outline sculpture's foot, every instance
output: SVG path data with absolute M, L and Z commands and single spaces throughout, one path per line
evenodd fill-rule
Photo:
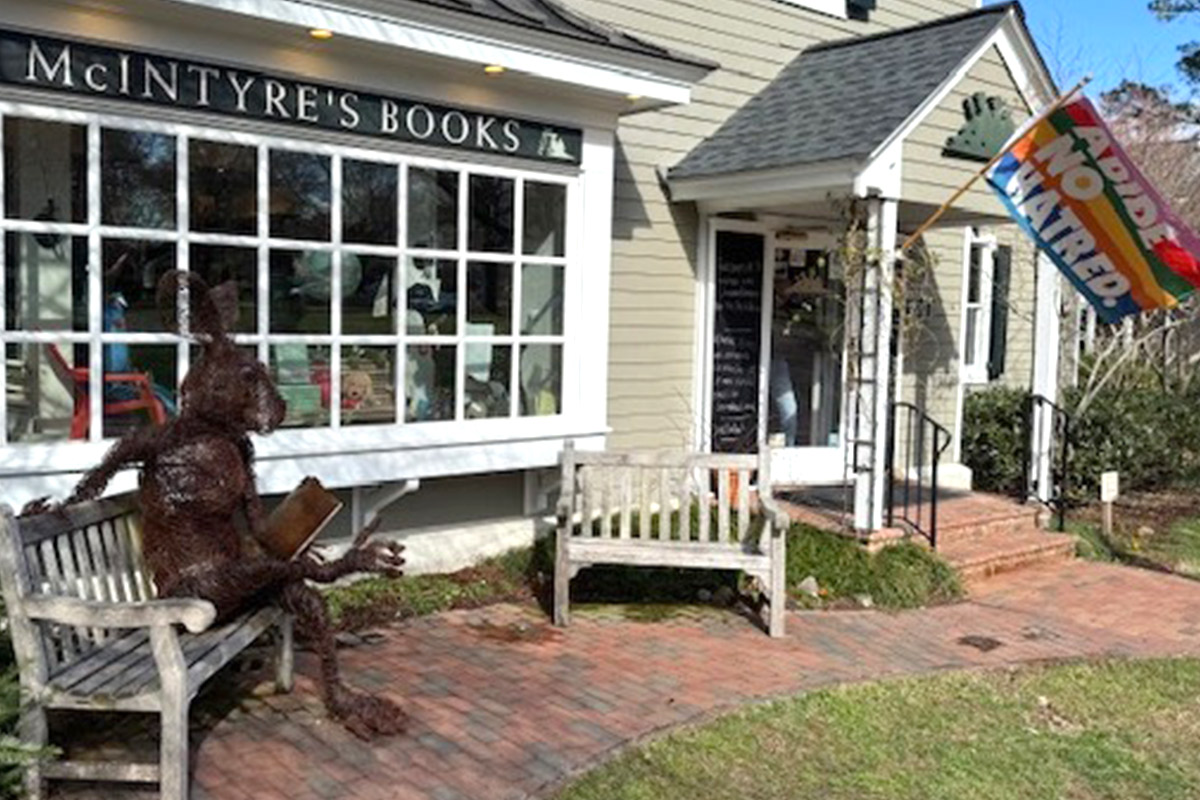
M 351 690 L 341 686 L 333 688 L 327 707 L 331 717 L 342 723 L 350 732 L 361 739 L 369 741 L 378 736 L 389 736 L 401 733 L 407 728 L 408 716 L 398 705 L 387 699 Z

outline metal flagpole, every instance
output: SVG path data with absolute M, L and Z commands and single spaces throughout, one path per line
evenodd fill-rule
M 1051 105 L 1023 126 L 995 156 L 974 175 L 906 239 L 897 252 L 901 257 L 927 231 L 994 166 L 1007 154 L 1018 137 L 1054 113 L 1065 105 L 1093 79 L 1089 73 L 1069 91 L 1061 96 Z

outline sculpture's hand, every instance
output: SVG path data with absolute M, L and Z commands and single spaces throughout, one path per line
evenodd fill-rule
M 406 563 L 403 557 L 404 546 L 396 542 L 375 541 L 358 544 L 346 553 L 342 560 L 350 572 L 369 572 L 390 577 L 399 577 L 403 575 L 403 567 Z
M 51 502 L 49 496 L 34 499 L 25 504 L 18 515 L 20 517 L 30 517 L 52 512 L 57 513 L 62 513 L 64 509 L 64 504 Z

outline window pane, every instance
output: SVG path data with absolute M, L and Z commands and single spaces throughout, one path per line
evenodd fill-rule
M 86 127 L 9 116 L 4 118 L 5 212 L 8 217 L 18 219 L 83 223 L 87 220 Z
M 528 255 L 563 257 L 565 249 L 566 185 L 525 182 L 523 252 Z
M 478 252 L 513 252 L 514 242 L 514 202 L 515 184 L 511 179 L 480 175 L 471 175 L 469 187 L 469 249 Z
M 329 157 L 308 153 L 272 150 L 270 154 L 270 232 L 272 237 L 313 240 L 328 240 L 330 236 L 331 166 Z
M 343 242 L 390 245 L 397 243 L 398 168 L 394 165 L 348 160 L 343 161 Z
M 101 136 L 102 219 L 105 224 L 150 228 L 174 228 L 176 224 L 176 140 L 174 136 L 156 133 L 103 129 Z
M 508 417 L 511 413 L 509 384 L 511 379 L 511 347 L 507 345 L 497 345 L 481 342 L 470 342 L 465 345 L 465 382 L 464 415 L 467 419 L 498 417 Z
M 410 247 L 431 249 L 454 250 L 458 248 L 457 228 L 458 224 L 458 173 L 412 168 L 408 174 L 408 242 Z
M 105 438 L 118 437 L 137 427 L 163 424 L 177 413 L 177 351 L 175 345 L 131 345 L 115 343 L 104 345 L 104 389 L 103 434 Z
M 454 419 L 455 377 L 455 362 L 456 348 L 452 346 L 413 345 L 406 348 L 405 367 L 406 421 L 415 422 Z
M 981 296 L 982 249 L 978 246 L 972 246 L 970 249 L 970 258 L 968 276 L 968 303 L 976 303 L 980 302 Z
M 522 270 L 522 302 L 521 333 L 533 335 L 561 335 L 563 331 L 563 310 L 564 276 L 563 267 L 548 265 L 525 265 Z
M 253 147 L 192 139 L 189 143 L 189 189 L 190 229 L 196 231 L 252 235 L 257 233 L 257 149 Z
M 505 335 L 511 333 L 512 305 L 512 264 L 473 262 L 468 264 L 467 335 Z
M 342 331 L 348 334 L 392 334 L 396 333 L 395 316 L 397 305 L 395 286 L 396 258 L 362 255 L 347 252 L 342 255 L 342 284 L 343 288 Z
M 174 242 L 107 239 L 102 242 L 103 286 L 103 332 L 158 332 L 166 330 L 156 300 L 158 282 L 161 276 L 176 267 L 176 247 Z
M 964 364 L 970 366 L 976 364 L 977 335 L 978 320 L 979 308 L 968 308 L 966 312 L 966 329 L 964 339 L 964 345 L 963 356 Z
M 456 332 L 457 312 L 457 261 L 420 258 L 409 259 L 406 280 L 407 313 L 406 330 L 409 335 L 452 335 Z
M 521 348 L 520 381 L 521 381 L 520 412 L 523 416 L 551 416 L 561 413 L 562 405 L 562 345 L 526 345 Z
M 392 424 L 397 422 L 395 396 L 395 348 L 383 346 L 348 346 L 342 348 L 341 408 L 343 425 L 372 424 Z
M 59 234 L 26 234 L 10 233 L 6 235 L 5 276 L 6 325 L 9 330 L 40 331 L 57 330 L 88 331 L 87 307 L 88 281 L 87 274 L 88 250 L 86 237 L 71 237 Z
M 236 285 L 238 312 L 231 331 L 238 333 L 253 333 L 257 331 L 258 254 L 255 248 L 193 244 L 190 248 L 190 270 L 203 278 L 209 286 L 214 288 L 231 281 Z
M 277 333 L 295 333 L 328 334 L 330 330 L 330 292 L 332 259 L 330 252 L 282 250 L 272 250 L 270 254 L 270 331 Z
M 277 388 L 287 405 L 287 410 L 282 427 L 313 427 L 329 425 L 330 376 L 330 350 L 328 346 L 317 346 L 288 343 L 276 343 L 271 346 L 269 367 Z
M 7 430 L 9 441 L 26 443 L 87 438 L 89 428 L 87 394 L 88 346 L 65 343 L 51 344 L 8 344 L 5 349 L 7 380 L 6 398 L 7 410 Z

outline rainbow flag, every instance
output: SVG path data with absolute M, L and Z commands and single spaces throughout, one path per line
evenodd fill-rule
M 1187 229 L 1124 151 L 1090 101 L 1083 98 L 1065 105 L 1040 121 L 1036 119 L 1014 137 L 1003 157 L 989 170 L 986 178 L 1014 218 L 1094 307 L 1105 323 L 1154 308 L 1173 307 L 1200 285 L 1200 238 Z

